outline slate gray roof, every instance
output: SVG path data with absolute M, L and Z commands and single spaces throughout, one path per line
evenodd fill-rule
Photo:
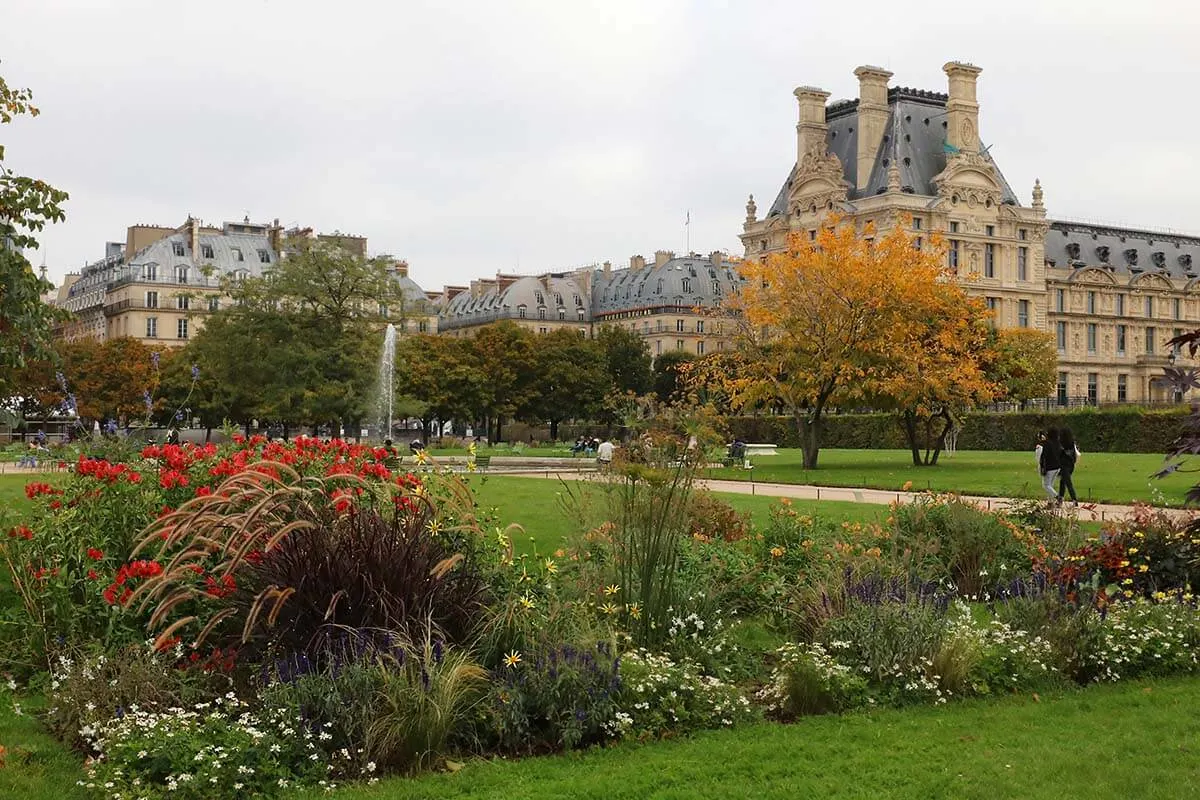
M 476 294 L 470 291 L 461 292 L 446 303 L 439 313 L 439 330 L 487 323 L 505 319 L 539 319 L 539 308 L 545 311 L 545 321 L 588 322 L 591 318 L 588 294 L 584 285 L 571 274 L 551 274 L 542 276 L 523 276 L 501 289 L 495 284 Z M 560 307 L 564 312 L 563 319 L 558 316 Z M 521 307 L 525 309 L 525 317 L 521 316 Z M 584 316 L 578 315 L 581 308 Z
M 734 292 L 740 280 L 731 263 L 724 262 L 715 266 L 709 258 L 689 256 L 674 258 L 657 267 L 651 264 L 639 269 L 625 268 L 608 273 L 598 272 L 594 274 L 592 308 L 596 316 L 658 306 L 716 307 L 722 297 Z
M 899 165 L 902 191 L 922 196 L 937 196 L 933 180 L 946 166 L 946 155 L 943 144 L 946 136 L 946 94 L 894 86 L 887 92 L 891 114 L 866 187 L 861 191 L 857 189 L 857 100 L 839 101 L 826 106 L 827 148 L 842 161 L 844 177 L 850 185 L 847 197 L 852 200 L 886 191 L 888 166 L 895 160 Z M 768 217 L 786 213 L 788 194 L 796 172 L 794 166 L 768 213 Z M 1000 170 L 996 167 L 1002 191 L 1001 203 L 1021 205 Z M 989 153 L 987 157 L 996 166 Z
M 1067 221 L 1052 221 L 1045 240 L 1045 255 L 1047 262 L 1059 268 L 1099 267 L 1132 278 L 1142 274 L 1163 274 L 1175 279 L 1188 280 L 1200 275 L 1200 238 L 1181 234 L 1146 231 Z

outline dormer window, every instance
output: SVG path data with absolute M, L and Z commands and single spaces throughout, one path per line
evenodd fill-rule
M 583 320 L 585 316 L 585 309 L 582 307 L 578 307 L 577 310 L 578 319 Z
M 157 281 L 157 264 L 149 264 L 144 266 L 144 279 L 147 281 Z
M 573 302 L 576 307 L 580 307 L 583 305 L 581 296 L 578 294 L 573 295 Z
M 565 320 L 566 312 L 565 307 L 558 307 L 558 318 L 560 321 Z
M 663 292 L 663 279 L 659 278 L 657 281 L 656 292 L 654 292 L 660 296 Z
M 520 304 L 517 308 L 518 313 L 518 317 L 522 319 L 526 318 L 527 314 L 527 308 L 524 304 Z
M 714 296 L 721 297 L 721 289 L 720 282 L 716 280 L 712 280 L 712 292 Z
M 691 293 L 691 285 L 690 278 L 684 277 L 682 280 L 682 291 L 685 293 Z
M 563 306 L 563 299 L 561 294 L 555 293 L 554 298 L 555 296 L 555 302 L 556 306 Z
M 266 264 L 271 263 L 271 256 L 270 251 L 266 249 L 260 248 L 257 252 L 260 262 Z
M 188 281 L 188 267 L 184 265 L 176 266 L 175 275 L 177 283 L 186 284 Z
M 172 244 L 174 256 L 179 257 L 186 257 L 186 252 L 184 246 L 182 242 L 173 242 Z
M 535 291 L 535 302 L 540 306 L 544 305 L 544 294 L 540 291 Z
M 202 258 L 207 259 L 214 259 L 214 252 L 213 248 L 211 244 L 201 244 L 201 252 Z
M 546 318 L 546 310 L 543 306 L 538 309 L 538 319 L 543 320 Z
M 244 257 L 241 249 L 237 247 L 230 248 L 232 256 L 236 261 L 240 262 L 244 262 Z

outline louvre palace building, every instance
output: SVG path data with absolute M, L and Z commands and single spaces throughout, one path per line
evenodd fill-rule
M 943 66 L 948 82 L 946 93 L 889 86 L 890 72 L 871 66 L 858 67 L 859 98 L 831 103 L 821 88 L 798 87 L 797 157 L 775 199 L 761 218 L 751 195 L 741 235 L 745 259 L 755 259 L 784 248 L 789 234 L 812 237 L 823 220 L 835 214 L 861 227 L 873 222 L 878 229 L 909 225 L 918 247 L 923 238 L 938 233 L 947 244 L 948 267 L 957 273 L 970 293 L 985 298 L 998 326 L 1034 328 L 1052 333 L 1056 339 L 1059 361 L 1056 400 L 1066 402 L 1145 402 L 1171 400 L 1153 380 L 1184 354 L 1170 350 L 1165 343 L 1186 329 L 1200 327 L 1200 238 L 1048 219 L 1041 185 L 1035 181 L 1026 205 L 1005 179 L 997 164 L 980 144 L 980 110 L 975 91 L 981 68 L 954 61 Z

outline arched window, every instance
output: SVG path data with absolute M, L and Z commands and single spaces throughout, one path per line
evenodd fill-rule
M 188 267 L 185 265 L 180 265 L 175 268 L 176 283 L 186 284 L 188 281 Z

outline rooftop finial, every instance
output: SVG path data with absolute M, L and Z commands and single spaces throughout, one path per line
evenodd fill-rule
M 1032 191 L 1033 207 L 1039 209 L 1044 209 L 1043 191 L 1040 183 L 1040 179 L 1035 179 L 1035 184 Z
M 752 223 L 757 221 L 757 206 L 753 194 L 750 194 L 746 207 L 746 223 Z

